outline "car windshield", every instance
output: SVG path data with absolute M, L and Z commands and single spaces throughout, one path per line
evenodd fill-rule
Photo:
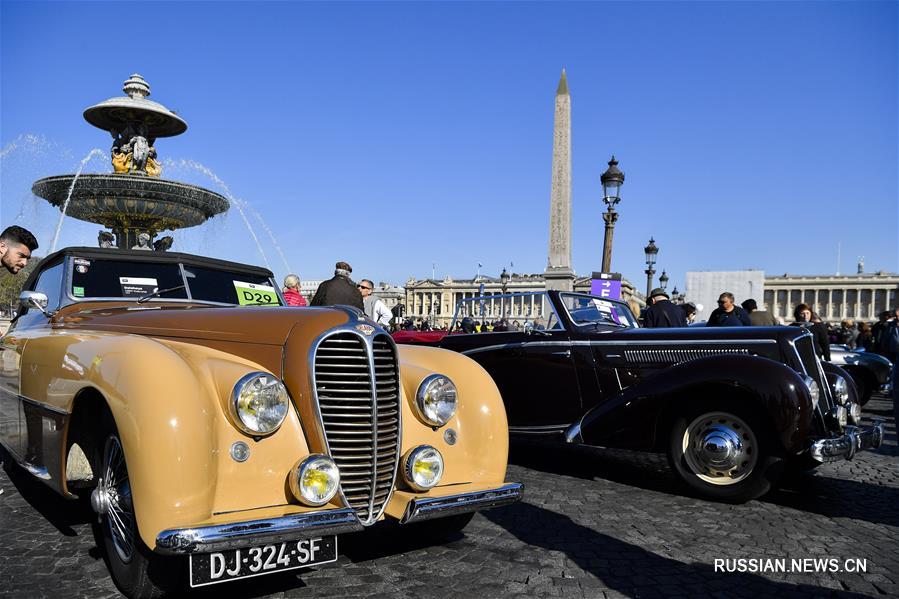
M 532 329 L 543 330 L 561 330 L 562 326 L 547 294 L 543 292 L 500 294 L 488 293 L 471 297 L 458 297 L 452 326 L 451 333 L 491 333 L 525 331 Z M 468 295 L 460 293 L 456 296 Z
M 76 299 L 132 299 L 136 301 L 156 292 L 158 300 L 188 300 L 239 305 L 283 305 L 269 278 L 261 275 L 185 264 L 144 261 L 134 261 L 99 258 L 84 258 L 74 257 L 73 262 L 71 286 L 68 290 L 69 294 Z
M 561 293 L 560 298 L 572 321 L 577 325 L 604 325 L 616 327 L 637 328 L 638 324 L 627 305 L 623 303 L 585 294 Z

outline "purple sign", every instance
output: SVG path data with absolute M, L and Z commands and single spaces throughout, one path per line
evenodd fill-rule
M 591 294 L 599 297 L 618 300 L 621 299 L 621 273 L 600 273 L 594 272 L 591 284 Z

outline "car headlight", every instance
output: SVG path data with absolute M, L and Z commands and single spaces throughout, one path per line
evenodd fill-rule
M 436 448 L 428 445 L 421 445 L 409 451 L 403 459 L 403 476 L 406 483 L 413 489 L 419 491 L 425 491 L 437 485 L 442 476 L 444 465 L 442 456 Z
M 232 417 L 236 426 L 249 435 L 267 435 L 277 430 L 287 416 L 289 403 L 289 396 L 286 388 L 282 382 L 272 374 L 261 372 L 252 372 L 241 378 L 234 386 L 230 404 Z
M 834 397 L 837 403 L 841 405 L 846 405 L 849 399 L 849 387 L 845 378 L 839 375 L 834 375 L 834 382 L 832 386 Z
M 453 382 L 444 375 L 434 374 L 425 378 L 420 385 L 416 394 L 416 404 L 420 415 L 424 421 L 433 426 L 443 426 L 455 415 L 457 403 L 457 391 Z
M 807 376 L 803 376 L 803 380 L 808 390 L 812 400 L 813 406 L 817 408 L 819 402 L 820 396 L 820 390 L 818 385 L 816 381 L 812 378 L 806 375 Z
M 305 504 L 311 506 L 320 506 L 329 502 L 339 489 L 340 479 L 339 469 L 334 460 L 327 456 L 319 454 L 313 454 L 300 461 L 292 470 L 289 483 L 291 491 L 296 498 Z

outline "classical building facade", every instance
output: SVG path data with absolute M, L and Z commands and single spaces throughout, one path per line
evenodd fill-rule
M 766 276 L 764 280 L 764 302 L 767 310 L 789 322 L 793 319 L 793 308 L 800 303 L 807 303 L 824 321 L 836 321 L 844 319 L 875 321 L 879 312 L 899 307 L 899 274 L 880 272 L 871 274 L 863 273 L 848 275 L 798 275 Z
M 899 307 L 899 274 L 882 272 L 841 275 L 832 274 L 820 275 L 796 275 L 786 274 L 779 276 L 765 275 L 764 271 L 752 270 L 748 271 L 707 272 L 688 272 L 685 300 L 703 303 L 704 309 L 698 316 L 698 320 L 704 320 L 714 307 L 719 294 L 724 291 L 732 291 L 738 304 L 751 297 L 760 304 L 760 309 L 767 310 L 787 323 L 793 322 L 793 311 L 796 305 L 806 302 L 823 321 L 839 321 L 845 319 L 873 321 L 883 311 Z
M 421 319 L 427 321 L 433 326 L 450 326 L 458 303 L 466 298 L 484 298 L 483 309 L 478 301 L 478 313 L 473 315 L 477 321 L 483 318 L 491 321 L 501 318 L 504 313 L 508 317 L 520 319 L 531 319 L 544 317 L 542 303 L 537 296 L 525 294 L 547 290 L 546 280 L 542 274 L 512 274 L 506 288 L 506 294 L 523 294 L 509 298 L 502 298 L 503 292 L 501 279 L 483 276 L 470 279 L 454 279 L 448 276 L 442 280 L 427 279 L 423 280 L 409 279 L 405 287 L 405 316 L 417 324 Z M 579 277 L 574 280 L 573 290 L 589 294 L 592 280 L 588 277 Z M 627 281 L 622 281 L 622 298 L 626 300 L 638 297 L 635 288 Z

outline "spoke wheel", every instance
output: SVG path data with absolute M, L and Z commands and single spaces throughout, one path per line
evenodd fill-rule
M 131 563 L 135 547 L 134 540 L 134 515 L 130 484 L 124 454 L 118 437 L 111 434 L 106 443 L 104 451 L 102 475 L 97 491 L 105 495 L 106 507 L 105 525 L 111 538 L 114 549 L 123 563 Z
M 180 587 L 179 575 L 183 573 L 183 565 L 178 559 L 154 554 L 143 542 L 139 533 L 126 458 L 122 442 L 110 415 L 105 422 L 106 434 L 98 452 L 99 465 L 96 471 L 100 473 L 97 485 L 91 494 L 91 505 L 100 518 L 95 530 L 99 541 L 103 546 L 109 570 L 116 585 L 123 594 L 131 599 L 156 599 Z

